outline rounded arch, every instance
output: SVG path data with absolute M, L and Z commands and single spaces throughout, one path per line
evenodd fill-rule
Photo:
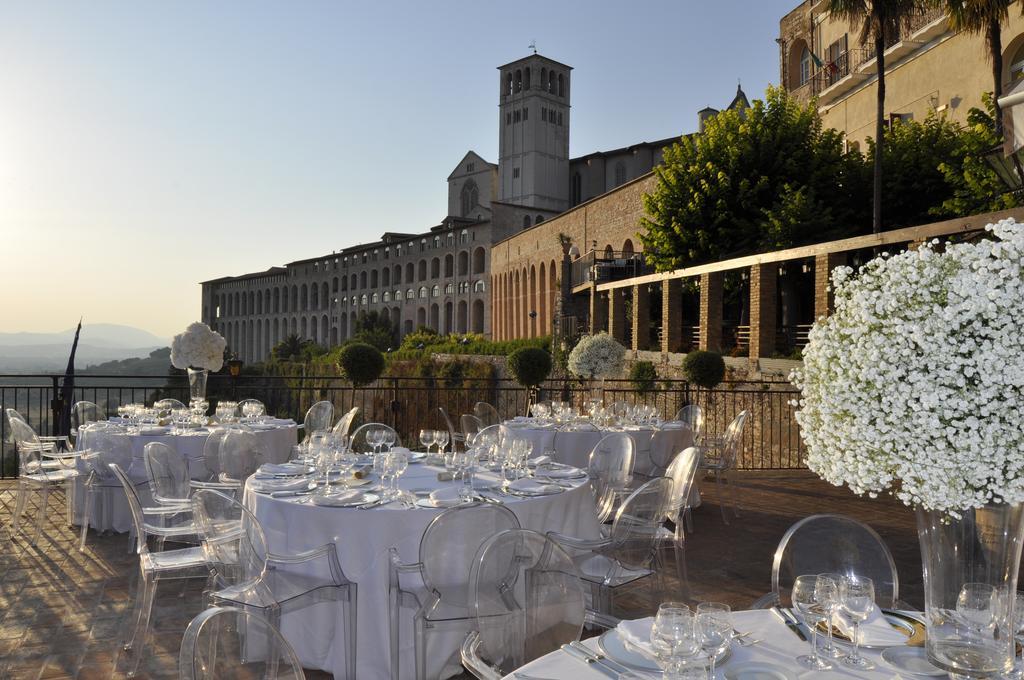
M 458 253 L 458 276 L 466 276 L 469 272 L 469 256 L 468 251 L 463 250 Z
M 381 285 L 385 287 L 392 285 L 390 281 L 391 275 L 391 270 L 389 267 L 385 267 L 381 272 Z
M 311 296 L 310 305 L 312 309 L 317 309 L 320 305 L 320 299 L 319 286 L 314 282 L 311 286 Z
M 789 89 L 794 89 L 806 83 L 810 78 L 813 66 L 810 51 L 807 42 L 802 38 L 795 38 L 789 46 L 786 65 L 786 76 Z
M 523 74 L 523 89 L 526 90 L 530 89 L 531 85 L 531 67 L 525 67 Z
M 426 309 L 422 306 L 417 309 L 417 326 L 426 326 Z
M 320 326 L 320 340 L 321 344 L 327 344 L 329 336 L 329 320 L 327 315 L 323 315 L 321 319 Z
M 537 318 L 538 314 L 537 293 L 537 274 L 535 265 L 530 264 L 529 273 L 529 294 L 527 310 L 527 315 L 529 334 L 531 338 L 537 336 Z
M 474 274 L 483 274 L 486 267 L 486 254 L 485 249 L 481 246 L 474 249 L 472 258 L 473 262 L 472 270 Z
M 614 252 L 611 245 L 607 244 L 604 249 L 604 259 L 612 259 L 614 256 Z
M 412 262 L 408 262 L 405 267 L 405 275 L 404 279 L 406 283 L 410 283 L 414 282 L 415 278 L 415 266 Z
M 539 214 L 535 216 L 534 220 L 534 224 L 537 225 L 544 221 L 544 216 Z
M 482 334 L 484 333 L 484 301 L 479 299 L 478 299 L 474 301 L 473 300 L 471 318 L 471 330 L 473 333 Z
M 565 83 L 564 74 L 559 73 L 557 78 L 558 84 L 558 97 L 565 97 Z
M 523 218 L 522 223 L 522 227 L 525 229 L 530 227 L 531 225 L 531 217 L 528 215 L 524 215 Z
M 622 251 L 624 256 L 628 257 L 634 254 L 634 247 L 631 239 L 626 239 L 623 244 Z
M 446 278 L 450 278 L 454 276 L 454 256 L 450 253 L 445 255 L 444 264 L 444 275 Z
M 308 309 L 309 300 L 308 289 L 307 284 L 302 284 L 300 291 L 300 305 L 302 312 Z
M 440 260 L 437 256 L 431 259 L 430 266 L 430 278 L 440 278 L 441 267 Z
M 393 284 L 397 285 L 402 283 L 402 269 L 401 265 L 394 265 L 393 270 Z
M 522 69 L 516 69 L 514 79 L 514 92 L 521 92 L 522 88 Z
M 322 309 L 327 309 L 329 306 L 330 298 L 329 287 L 326 281 L 321 284 L 321 294 L 320 301 Z
M 421 259 L 418 264 L 418 281 L 424 281 L 427 277 L 427 263 L 426 259 Z
M 1024 34 L 1021 34 L 1010 41 L 1006 46 L 1003 53 L 1003 67 L 1002 74 L 1004 89 L 1004 94 L 1007 91 L 1020 80 L 1024 79 Z
M 542 336 L 546 334 L 547 330 L 548 308 L 548 296 L 546 267 L 543 261 L 539 267 L 537 286 L 537 308 L 538 318 L 537 329 L 538 335 Z

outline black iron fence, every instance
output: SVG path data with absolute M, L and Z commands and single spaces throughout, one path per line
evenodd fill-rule
M 269 414 L 301 420 L 311 403 L 321 400 L 333 401 L 337 414 L 357 406 L 360 410 L 357 422 L 384 422 L 396 428 L 405 443 L 415 443 L 420 429 L 438 429 L 444 425 L 439 409 L 444 408 L 458 428 L 459 415 L 472 412 L 476 401 L 493 403 L 504 418 L 526 413 L 531 397 L 527 390 L 507 379 L 384 378 L 365 388 L 354 389 L 338 376 L 242 376 L 210 375 L 207 398 L 214 406 L 219 399 L 257 398 L 265 403 Z M 670 418 L 686 404 L 699 403 L 706 413 L 706 430 L 711 434 L 722 433 L 730 421 L 743 409 L 750 411 L 738 465 L 744 469 L 785 469 L 802 467 L 804 452 L 790 402 L 797 394 L 786 382 L 726 382 L 712 390 L 700 389 L 684 381 L 660 380 L 641 392 L 628 380 L 607 380 L 601 387 L 587 386 L 572 380 L 554 380 L 544 384 L 538 396 L 541 400 L 562 399 L 582 408 L 600 392 L 606 404 L 617 401 L 654 406 L 663 417 Z M 188 388 L 184 378 L 161 376 L 95 376 L 77 376 L 73 399 L 96 402 L 108 415 L 115 415 L 118 404 L 150 403 L 157 398 L 173 397 L 188 402 Z M 38 375 L 0 375 L 0 409 L 16 408 L 40 434 L 59 434 L 60 392 L 63 376 L 42 374 Z M 16 474 L 16 464 L 5 419 L 0 420 L 0 470 L 5 478 Z

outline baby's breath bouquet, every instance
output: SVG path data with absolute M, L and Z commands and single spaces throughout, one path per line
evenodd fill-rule
M 625 356 L 625 348 L 607 333 L 603 332 L 594 335 L 582 337 L 570 353 L 568 359 L 568 368 L 571 373 L 581 379 L 601 379 L 612 378 L 620 376 L 624 370 Z

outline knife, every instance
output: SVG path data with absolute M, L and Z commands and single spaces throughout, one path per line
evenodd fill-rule
M 607 666 L 620 675 L 631 671 L 629 669 L 603 654 L 599 651 L 593 651 L 578 641 L 571 641 L 570 646 L 578 650 L 582 653 L 592 658 L 595 662 Z
M 806 642 L 807 638 L 798 624 L 787 617 L 780 607 L 775 606 L 770 609 L 780 620 L 785 625 L 802 640 Z
M 573 658 L 581 662 L 606 676 L 614 680 L 618 680 L 620 674 L 609 667 L 597 662 L 596 658 L 591 656 L 568 644 L 563 644 L 560 649 Z

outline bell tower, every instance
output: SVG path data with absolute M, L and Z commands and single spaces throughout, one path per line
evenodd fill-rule
M 569 163 L 570 79 L 571 67 L 535 53 L 500 67 L 498 200 L 507 203 L 561 212 L 569 208 Z

